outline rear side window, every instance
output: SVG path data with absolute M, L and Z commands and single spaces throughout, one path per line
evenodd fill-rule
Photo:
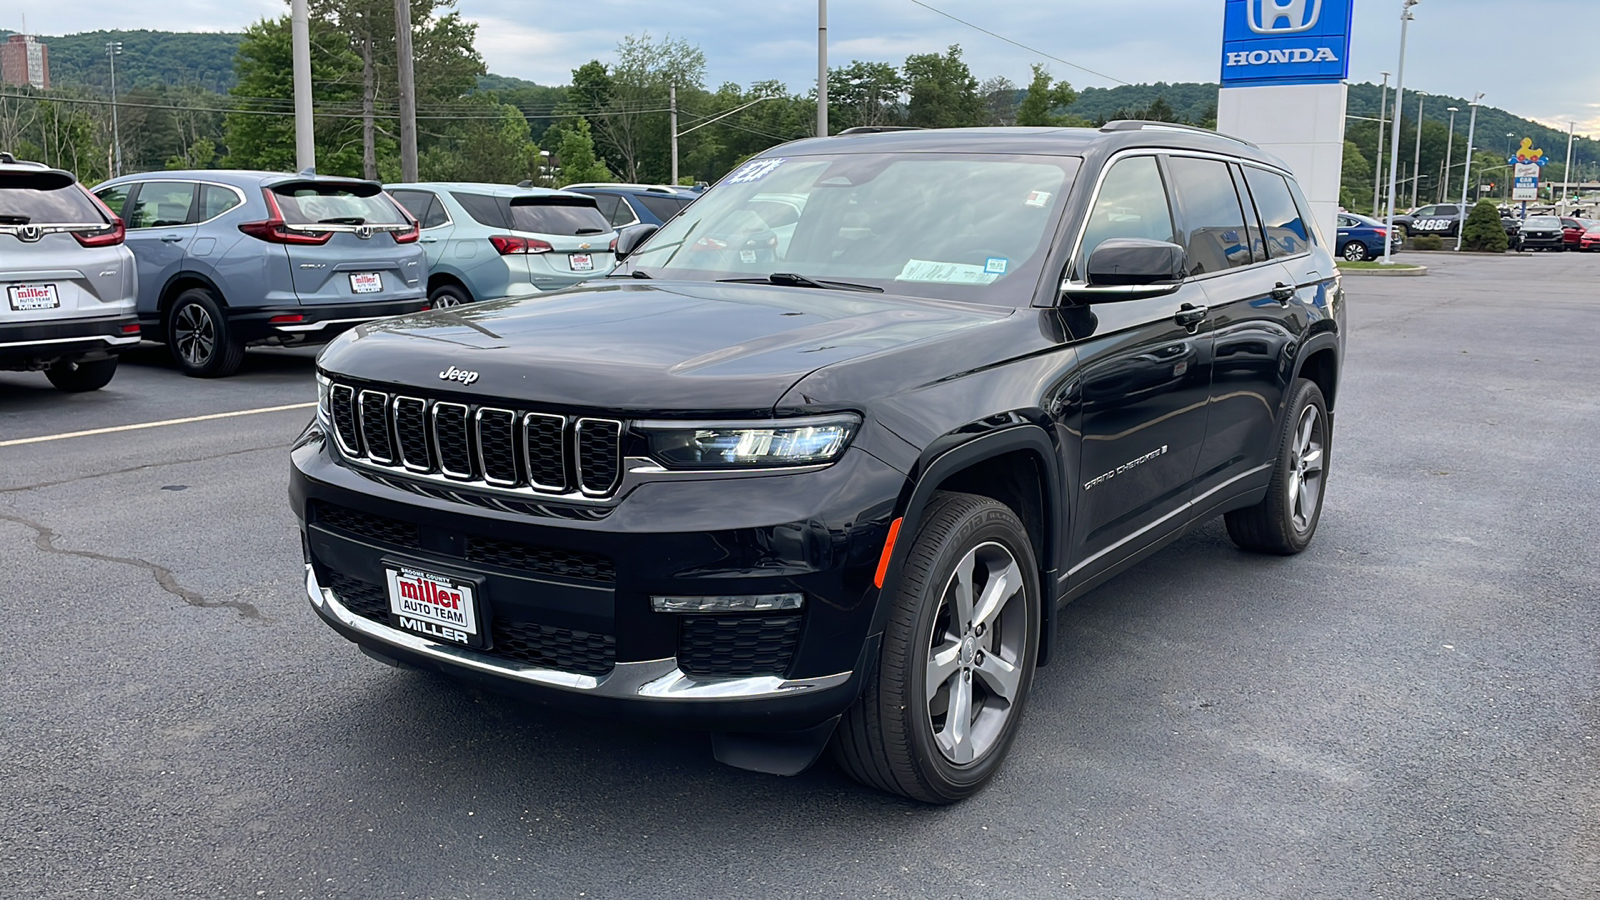
M 131 185 L 119 185 L 101 189 L 95 194 L 114 214 L 120 217 L 125 217 L 124 207 L 131 191 Z
M 271 188 L 286 223 L 299 225 L 326 224 L 409 225 L 408 221 L 396 204 L 374 186 L 315 183 L 290 183 Z
M 611 225 L 601 214 L 591 199 L 581 201 L 574 198 L 554 197 L 514 198 L 510 201 L 509 210 L 513 230 L 551 235 L 572 236 L 600 234 L 611 230 Z
M 178 226 L 188 223 L 194 202 L 196 184 L 187 182 L 149 181 L 140 184 L 125 223 L 131 229 Z
M 1175 241 L 1174 228 L 1166 193 L 1156 159 L 1150 155 L 1123 159 L 1114 164 L 1102 183 L 1099 194 L 1088 217 L 1081 246 L 1078 269 L 1084 272 L 1084 264 L 1101 242 L 1115 238 L 1138 238 L 1169 242 Z
M 215 185 L 202 185 L 202 207 L 201 214 L 198 218 L 202 221 L 207 221 L 223 214 L 241 205 L 243 200 L 231 189 Z
M 497 229 L 511 227 L 504 209 L 495 197 L 459 192 L 452 192 L 452 196 L 473 219 L 480 224 Z
M 693 201 L 690 201 L 672 197 L 647 195 L 636 195 L 635 199 L 648 210 L 664 222 L 670 219 Z
M 13 225 L 80 224 L 103 223 L 106 217 L 85 191 L 73 182 L 59 188 L 47 189 L 13 187 L 0 179 L 0 224 Z
M 1271 258 L 1282 258 L 1308 252 L 1310 248 L 1310 239 L 1308 230 L 1285 179 L 1280 175 L 1250 166 L 1244 166 L 1243 171 L 1266 234 L 1266 244 Z
M 1182 210 L 1186 231 L 1189 275 L 1198 275 L 1252 264 L 1252 253 L 1244 215 L 1228 165 L 1220 161 L 1187 157 L 1170 157 L 1168 165 Z

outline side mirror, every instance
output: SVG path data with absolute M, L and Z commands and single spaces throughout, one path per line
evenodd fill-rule
M 1186 251 L 1180 246 L 1169 242 L 1131 238 L 1114 238 L 1102 242 L 1092 253 L 1086 266 L 1087 283 L 1082 285 L 1063 285 L 1063 291 L 1073 300 L 1090 303 L 1148 298 L 1173 293 L 1180 287 L 1186 275 L 1187 261 Z
M 640 224 L 621 229 L 617 238 L 616 261 L 624 260 L 629 256 L 649 237 L 659 230 L 659 226 L 654 224 Z

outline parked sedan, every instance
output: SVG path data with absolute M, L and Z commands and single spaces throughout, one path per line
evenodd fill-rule
M 1581 235 L 1578 249 L 1585 252 L 1592 251 L 1600 251 L 1600 222 L 1595 222 Z
M 1600 220 L 1571 217 L 1561 217 L 1564 250 L 1579 250 L 1581 246 L 1581 239 L 1584 233 L 1592 226 L 1600 224 Z
M 1367 260 L 1383 255 L 1385 239 L 1390 234 L 1382 222 L 1353 213 L 1341 212 L 1338 216 L 1338 226 L 1336 248 L 1339 255 L 1344 259 L 1352 262 Z M 1399 252 L 1404 239 L 1397 234 L 1390 240 L 1391 252 Z
M 599 210 L 593 197 L 564 191 L 472 183 L 391 184 L 390 193 L 420 221 L 429 265 L 428 294 L 435 308 L 561 289 L 610 272 L 613 267 L 616 233 Z
M 1530 216 L 1521 225 L 1521 249 L 1534 250 L 1564 250 L 1564 234 L 1561 220 L 1555 216 Z

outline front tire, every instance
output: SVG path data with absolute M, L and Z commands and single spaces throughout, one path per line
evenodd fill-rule
M 210 291 L 202 288 L 192 288 L 181 293 L 174 302 L 168 316 L 168 347 L 174 359 L 184 374 L 194 377 L 213 378 L 230 376 L 238 370 L 244 358 L 244 346 L 234 335 L 220 303 Z
M 1328 468 L 1331 433 L 1331 422 L 1321 390 L 1313 381 L 1301 379 L 1295 383 L 1290 406 L 1278 439 L 1277 460 L 1266 497 L 1255 506 L 1227 512 L 1225 522 L 1230 538 L 1243 550 L 1284 555 L 1298 554 L 1309 546 L 1320 518 Z
M 108 359 L 88 362 L 74 362 L 62 361 L 51 364 L 44 373 L 52 385 L 63 392 L 74 393 L 95 391 L 107 385 L 114 377 L 119 360 L 113 357 Z
M 1041 590 L 1030 537 L 1013 510 L 992 499 L 971 494 L 936 493 L 906 558 L 896 594 L 879 601 L 892 604 L 879 660 L 868 676 L 863 695 L 842 719 L 833 741 L 833 755 L 842 768 L 864 784 L 927 803 L 948 805 L 976 793 L 997 773 L 1017 733 L 1034 672 L 1041 619 Z
M 1368 256 L 1368 250 L 1365 244 L 1359 241 L 1349 241 L 1343 247 L 1341 251 L 1341 255 L 1346 261 L 1357 262 L 1365 261 Z

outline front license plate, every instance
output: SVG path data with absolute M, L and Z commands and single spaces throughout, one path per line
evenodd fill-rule
M 429 572 L 407 566 L 385 568 L 391 613 L 400 627 L 426 636 L 442 643 L 469 645 L 476 643 L 479 627 L 475 584 L 468 580 Z
M 570 255 L 570 266 L 573 271 L 592 271 L 594 268 L 592 254 L 586 253 L 575 253 Z
M 349 276 L 353 292 L 358 294 L 377 293 L 383 291 L 381 273 L 371 272 L 373 273 L 353 273 Z
M 7 286 L 8 296 L 11 309 L 17 311 L 24 311 L 59 308 L 60 304 L 59 295 L 55 284 L 23 284 Z

